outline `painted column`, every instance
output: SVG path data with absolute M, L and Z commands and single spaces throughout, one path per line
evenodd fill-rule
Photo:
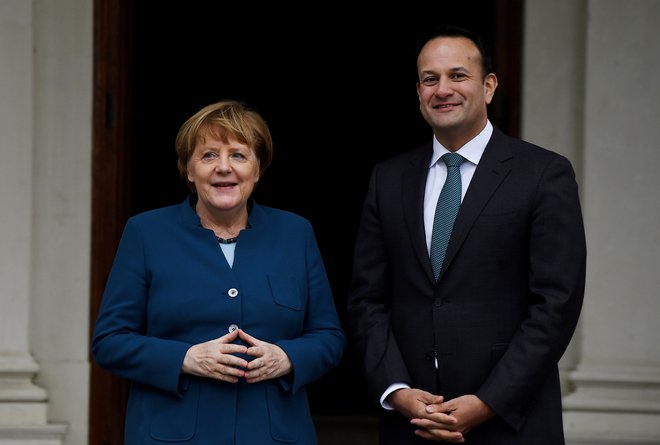
M 32 240 L 33 198 L 33 75 L 32 2 L 21 0 L 1 0 L 0 5 L 0 58 L 3 68 L 0 78 L 0 151 L 2 158 L 0 165 L 0 272 L 0 444 L 15 444 L 24 443 L 44 445 L 60 445 L 65 425 L 47 424 L 47 392 L 32 382 L 40 369 L 31 353 L 30 346 L 32 278 L 32 267 L 35 252 Z
M 587 14 L 584 140 L 584 203 L 588 250 L 587 291 L 582 319 L 583 330 L 580 359 L 576 370 L 569 375 L 576 391 L 564 399 L 566 436 L 570 444 L 660 444 L 660 338 L 658 277 L 660 272 L 660 116 L 657 111 L 660 103 L 660 35 L 657 31 L 660 14 L 660 2 L 653 0 L 589 0 Z
M 618 0 L 558 0 L 554 2 L 525 0 L 525 48 L 523 86 L 523 138 L 560 152 L 570 158 L 577 170 L 586 227 L 588 255 L 585 302 L 578 330 L 569 349 L 560 363 L 564 393 L 564 423 L 568 445 L 606 445 L 660 444 L 660 324 L 657 320 L 660 310 L 657 281 L 660 259 L 660 120 L 657 108 L 660 103 L 660 84 L 657 80 L 660 67 L 660 36 L 656 31 L 660 17 L 660 2 L 649 0 L 622 2 Z
M 557 0 L 550 2 L 543 0 L 528 0 L 525 5 L 523 53 L 522 118 L 522 138 L 566 156 L 575 168 L 582 203 L 584 207 L 583 152 L 583 128 L 585 33 L 585 20 L 586 0 Z M 559 363 L 563 394 L 572 391 L 572 384 L 568 375 L 578 364 L 582 327 L 579 323 L 570 346 Z

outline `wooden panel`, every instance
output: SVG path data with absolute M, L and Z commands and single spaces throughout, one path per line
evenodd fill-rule
M 92 225 L 90 309 L 90 333 L 97 315 L 104 287 L 130 206 L 130 183 L 127 179 L 130 166 L 130 136 L 131 120 L 130 65 L 131 36 L 130 0 L 94 0 L 94 62 L 92 186 Z M 100 369 L 92 360 L 90 383 L 90 406 L 89 445 L 118 445 L 123 443 L 123 428 L 127 391 L 127 382 Z

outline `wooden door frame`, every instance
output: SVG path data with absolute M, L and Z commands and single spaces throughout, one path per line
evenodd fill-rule
M 130 202 L 130 195 L 131 113 L 131 34 L 132 30 L 131 9 L 131 0 L 94 0 L 93 118 L 92 167 L 92 216 L 90 298 L 90 336 L 98 311 L 104 287 L 128 213 Z M 128 386 L 125 381 L 102 370 L 90 355 L 89 445 L 123 445 L 123 429 Z

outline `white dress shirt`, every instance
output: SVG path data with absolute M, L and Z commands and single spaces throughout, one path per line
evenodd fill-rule
M 424 221 L 427 250 L 430 255 L 430 249 L 434 216 L 437 203 L 442 187 L 447 177 L 447 167 L 440 157 L 449 151 L 433 136 L 433 153 L 429 167 L 424 196 Z M 475 171 L 493 131 L 493 126 L 488 120 L 486 126 L 478 135 L 455 152 L 467 159 L 460 166 L 462 191 L 461 196 L 461 202 L 465 195 Z M 395 383 L 390 385 L 380 398 L 381 407 L 390 410 L 394 409 L 385 400 L 389 394 L 398 389 L 410 387 L 404 383 Z

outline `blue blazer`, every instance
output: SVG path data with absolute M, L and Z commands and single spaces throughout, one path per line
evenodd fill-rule
M 311 224 L 305 219 L 292 213 L 258 205 L 253 202 L 249 219 L 251 228 L 242 231 L 236 246 L 233 268 L 229 266 L 212 230 L 202 227 L 189 199 L 180 204 L 142 213 L 129 219 L 125 227 L 107 283 L 92 339 L 92 353 L 100 367 L 131 381 L 125 427 L 125 445 L 174 443 L 231 445 L 250 444 L 317 444 L 317 439 L 304 385 L 318 379 L 340 362 L 345 346 L 345 335 L 340 325 L 330 286 Z M 293 365 L 293 374 L 277 379 L 250 384 L 242 380 L 235 384 L 180 373 L 186 351 L 193 345 L 226 335 L 233 325 L 262 340 L 276 344 L 286 352 Z

